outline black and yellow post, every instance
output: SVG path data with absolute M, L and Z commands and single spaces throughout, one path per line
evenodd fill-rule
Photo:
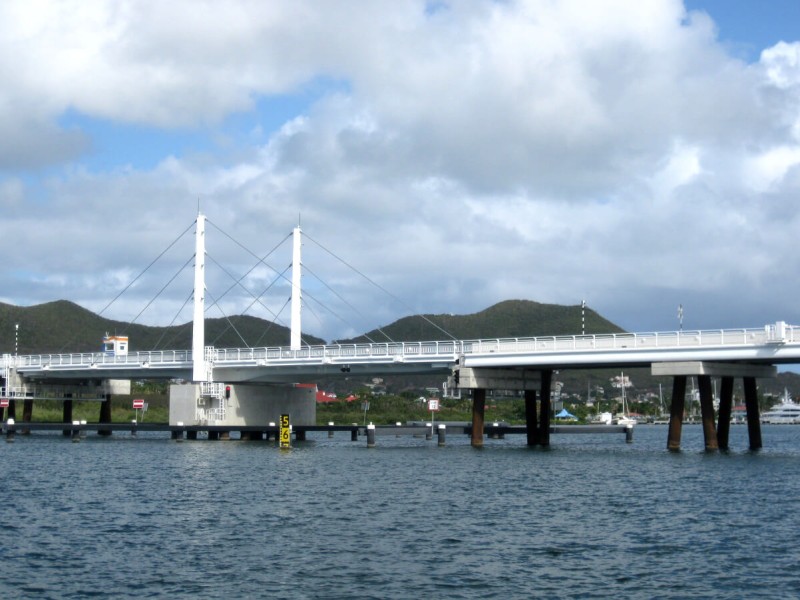
M 288 414 L 283 414 L 280 416 L 279 439 L 279 447 L 282 449 L 287 449 L 291 448 L 291 438 L 290 419 Z

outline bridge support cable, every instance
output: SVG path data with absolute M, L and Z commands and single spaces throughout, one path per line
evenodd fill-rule
M 280 271 L 265 261 L 270 256 L 282 245 L 286 242 L 292 234 L 287 235 L 266 254 L 260 257 L 233 237 L 209 220 L 210 225 L 251 256 L 256 259 L 256 263 L 238 279 L 228 273 L 229 277 L 235 282 L 219 297 L 222 299 L 238 285 L 244 287 L 241 282 L 257 268 L 262 265 L 267 267 L 277 275 L 279 279 L 282 279 L 288 283 L 292 283 L 290 279 L 286 277 L 285 273 L 288 268 Z M 274 285 L 273 281 L 267 289 Z
M 132 280 L 128 284 L 125 288 L 116 295 L 98 314 L 98 316 L 102 316 L 107 309 L 111 306 L 129 289 L 160 259 L 189 231 L 190 231 L 195 222 L 193 222 L 146 267 Z
M 313 271 L 306 265 L 305 270 L 314 277 L 329 291 L 333 294 L 344 304 L 362 318 L 366 318 L 365 315 L 345 299 Z M 354 328 L 353 324 L 349 322 L 343 317 L 310 294 L 306 294 L 310 299 L 314 301 L 344 324 Z M 395 341 L 379 327 L 377 330 L 391 343 L 395 343 Z M 372 343 L 378 343 L 366 334 L 364 336 Z
M 415 310 L 401 299 L 390 292 L 382 286 L 370 278 L 343 259 L 335 254 L 320 243 L 307 235 L 305 237 L 311 241 L 334 258 L 352 270 L 371 284 L 396 301 L 410 312 L 413 313 Z M 446 330 L 426 317 L 425 315 L 420 315 L 423 320 L 453 340 L 456 340 L 456 337 Z
M 193 258 L 189 258 L 184 264 L 156 294 L 151 298 L 137 315 L 125 325 L 131 325 L 136 323 L 141 316 L 161 295 L 166 289 L 192 262 Z M 127 330 L 126 328 L 123 332 L 124 334 Z
M 252 302 L 244 309 L 243 314 L 249 312 L 252 307 L 257 303 L 269 313 L 275 319 L 279 318 L 279 313 L 276 313 L 261 301 L 261 297 L 281 278 L 286 279 L 285 272 L 291 267 L 287 267 L 284 271 L 278 273 L 278 278 L 274 279 L 259 295 L 255 294 L 242 283 L 244 277 L 237 279 L 219 263 L 213 257 L 209 256 L 209 260 L 217 266 L 235 282 L 223 295 L 213 300 L 211 306 L 206 307 L 206 312 L 215 306 L 220 310 L 221 314 L 225 315 L 221 307 L 221 302 L 225 295 L 229 293 L 232 288 L 238 286 L 253 298 Z

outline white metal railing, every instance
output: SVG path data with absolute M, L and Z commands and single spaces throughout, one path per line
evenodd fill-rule
M 800 327 L 779 323 L 761 328 L 727 329 L 661 332 L 501 338 L 491 339 L 322 345 L 307 346 L 294 350 L 288 347 L 235 348 L 213 349 L 213 365 L 218 366 L 264 366 L 286 364 L 315 364 L 359 362 L 388 363 L 400 361 L 416 362 L 441 361 L 454 361 L 463 355 L 509 354 L 588 353 L 596 352 L 727 347 L 751 347 L 778 344 L 800 344 Z M 135 369 L 179 367 L 190 368 L 193 354 L 188 350 L 134 352 L 124 356 L 111 356 L 99 353 L 30 355 L 18 356 L 3 355 L 2 361 L 12 361 L 18 369 L 55 368 L 87 369 L 114 366 Z

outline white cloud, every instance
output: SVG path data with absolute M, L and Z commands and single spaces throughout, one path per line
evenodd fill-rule
M 799 319 L 793 277 L 780 281 L 780 294 L 764 294 L 768 280 L 795 268 L 795 200 L 800 189 L 800 43 L 782 43 L 763 51 L 759 63 L 745 64 L 718 44 L 713 22 L 703 14 L 686 12 L 679 0 L 453 2 L 427 14 L 424 2 L 250 2 L 208 3 L 7 2 L 0 6 L 0 131 L 7 142 L 0 151 L 0 211 L 15 240 L 6 259 L 17 271 L 18 303 L 66 298 L 98 308 L 122 273 L 139 271 L 191 221 L 199 202 L 212 223 L 260 255 L 281 241 L 301 217 L 306 232 L 401 298 L 376 300 L 375 292 L 312 243 L 306 243 L 308 267 L 345 289 L 363 316 L 347 326 L 323 311 L 306 322 L 330 338 L 384 324 L 409 312 L 473 312 L 510 296 L 576 305 L 581 299 L 627 328 L 658 328 L 673 324 L 671 304 L 709 301 L 694 313 L 710 326 L 753 325 L 752 320 Z M 105 122 L 143 124 L 143 132 L 168 129 L 220 133 L 223 146 L 159 156 L 149 171 L 129 167 L 122 141 L 117 169 L 103 171 L 80 164 L 89 144 L 87 132 L 58 125 L 68 111 Z M 313 89 L 313 98 L 274 131 L 260 121 L 259 100 Z M 211 227 L 209 253 L 240 275 L 252 266 L 252 257 Z M 232 148 L 224 119 L 244 114 L 249 135 Z M 169 296 L 161 320 L 184 301 L 185 291 Z M 286 290 L 277 285 L 269 305 L 279 311 Z M 250 298 L 226 299 L 226 311 L 249 305 Z M 249 277 L 254 288 L 270 279 L 264 268 Z M 186 259 L 175 257 L 160 275 L 171 276 Z M 141 284 L 136 291 L 144 298 L 163 284 Z M 275 268 L 285 268 L 289 254 L 273 256 Z M 20 168 L 50 164 L 46 174 Z M 718 298 L 737 298 L 721 311 Z M 46 273 L 34 280 L 23 272 Z

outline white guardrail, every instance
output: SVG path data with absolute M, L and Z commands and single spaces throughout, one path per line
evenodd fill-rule
M 800 328 L 779 322 L 762 328 L 726 329 L 664 332 L 506 338 L 443 341 L 318 345 L 293 350 L 288 347 L 277 347 L 214 349 L 214 364 L 218 366 L 233 365 L 264 366 L 286 364 L 320 364 L 363 361 L 376 363 L 393 362 L 455 361 L 460 355 L 507 354 L 529 354 L 563 352 L 591 353 L 596 352 L 709 347 L 748 347 L 800 343 Z M 187 350 L 136 352 L 123 356 L 116 356 L 100 353 L 25 355 L 18 356 L 4 355 L 3 362 L 22 370 L 42 368 L 80 369 L 103 368 L 165 368 L 188 367 L 192 360 L 192 352 Z

